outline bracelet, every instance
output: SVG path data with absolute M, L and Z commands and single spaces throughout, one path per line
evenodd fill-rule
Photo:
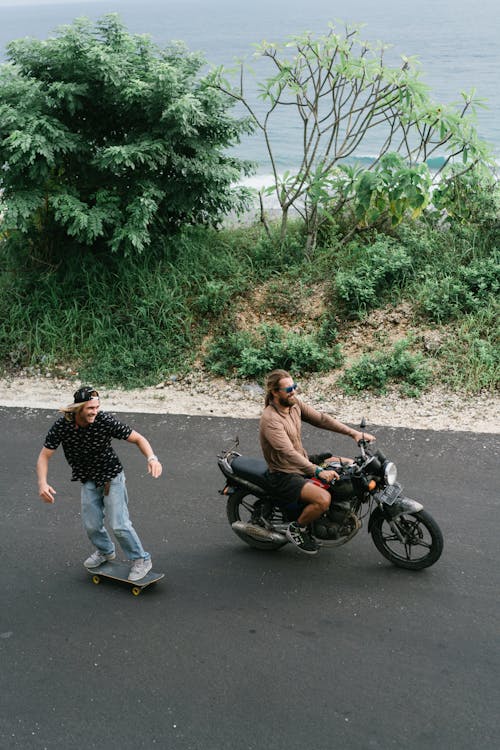
M 314 473 L 316 478 L 319 478 L 319 474 L 323 471 L 323 469 L 317 466 Z
M 148 463 L 154 461 L 158 461 L 158 459 L 156 455 L 153 455 L 149 457 L 148 456 L 147 461 Z

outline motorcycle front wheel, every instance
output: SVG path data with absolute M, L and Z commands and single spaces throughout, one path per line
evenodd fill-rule
M 239 489 L 232 493 L 229 497 L 226 508 L 228 520 L 231 525 L 235 522 L 240 521 L 247 523 L 257 523 L 262 514 L 261 508 L 263 501 L 251 493 L 251 491 L 244 489 Z M 287 543 L 285 539 L 283 541 L 265 540 L 259 540 L 243 532 L 233 528 L 234 533 L 247 544 L 252 547 L 261 550 L 275 550 L 279 549 Z
M 373 542 L 380 553 L 396 566 L 412 570 L 419 570 L 431 566 L 440 558 L 443 548 L 443 538 L 440 528 L 430 514 L 424 510 L 414 513 L 405 513 L 389 521 L 378 507 L 372 515 L 370 522 Z

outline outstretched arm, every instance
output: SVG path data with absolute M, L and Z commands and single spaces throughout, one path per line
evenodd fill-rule
M 127 440 L 129 442 L 134 443 L 145 457 L 147 461 L 148 471 L 153 478 L 158 478 L 162 473 L 162 466 L 155 454 L 148 440 L 142 435 L 133 429 Z
M 357 430 L 348 426 L 331 416 L 322 412 L 318 412 L 317 410 L 310 406 L 300 402 L 301 413 L 303 420 L 320 428 L 328 430 L 351 437 L 357 444 L 362 438 L 368 442 L 375 441 L 376 437 L 368 433 Z
M 39 455 L 36 466 L 38 482 L 39 495 L 42 500 L 47 503 L 54 503 L 56 492 L 54 488 L 48 484 L 47 480 L 48 476 L 48 463 L 55 451 L 47 448 L 43 447 Z

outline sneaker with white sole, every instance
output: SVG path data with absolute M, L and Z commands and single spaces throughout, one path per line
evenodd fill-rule
M 314 555 L 318 553 L 319 547 L 317 543 L 313 538 L 310 531 L 307 527 L 301 527 L 297 522 L 291 522 L 286 531 L 286 536 L 288 540 L 298 547 L 299 550 L 310 555 Z
M 148 559 L 139 558 L 139 559 L 134 560 L 127 580 L 134 581 L 138 581 L 145 577 L 148 572 L 152 569 L 152 562 L 150 558 Z
M 98 567 L 104 563 L 108 561 L 114 560 L 116 556 L 115 552 L 109 554 L 105 554 L 97 550 L 83 562 L 86 568 L 94 568 Z

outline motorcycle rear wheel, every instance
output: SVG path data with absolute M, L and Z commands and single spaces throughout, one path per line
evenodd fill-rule
M 414 513 L 405 513 L 392 520 L 403 538 L 403 543 L 399 538 L 380 509 L 375 509 L 371 519 L 371 531 L 373 542 L 380 553 L 396 566 L 412 570 L 420 570 L 432 565 L 440 558 L 443 548 L 443 538 L 440 528 L 430 514 L 424 510 Z
M 239 489 L 229 496 L 226 507 L 227 515 L 230 524 L 237 521 L 250 522 L 255 511 L 255 506 L 262 501 L 247 489 Z M 278 550 L 287 543 L 286 540 L 282 541 L 273 541 L 259 540 L 233 528 L 233 532 L 248 545 L 256 549 L 263 550 Z

